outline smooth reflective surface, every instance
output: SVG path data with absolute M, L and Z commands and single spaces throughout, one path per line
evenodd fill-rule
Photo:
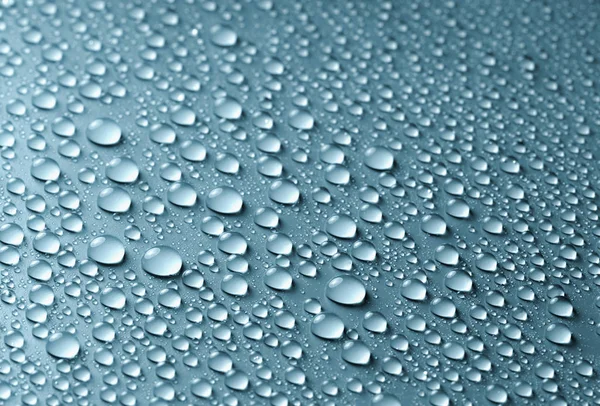
M 198 0 L 134 2 L 110 0 L 52 1 L 0 1 L 0 173 L 0 282 L 1 316 L 0 405 L 382 405 L 590 405 L 599 403 L 600 244 L 598 139 L 600 4 L 592 1 L 394 1 Z

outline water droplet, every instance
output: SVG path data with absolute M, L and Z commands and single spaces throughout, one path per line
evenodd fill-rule
M 142 269 L 146 272 L 154 276 L 161 277 L 170 277 L 178 274 L 182 268 L 183 262 L 181 257 L 175 249 L 165 246 L 157 246 L 146 251 L 142 258 Z
M 125 256 L 125 247 L 119 239 L 109 235 L 102 235 L 104 236 L 97 237 L 89 243 L 87 254 L 89 258 L 101 264 L 108 265 L 115 265 L 121 263 Z
M 54 357 L 62 359 L 73 359 L 80 353 L 80 344 L 76 337 L 73 334 L 64 332 L 52 334 L 48 339 L 46 345 L 46 351 Z
M 243 205 L 243 201 L 242 197 L 238 191 L 231 187 L 224 186 L 212 190 L 207 197 L 206 204 L 208 208 L 217 213 L 224 214 L 236 214 L 240 212 Z
M 342 320 L 336 315 L 332 313 L 321 313 L 315 317 L 311 325 L 311 332 L 317 337 L 328 340 L 335 340 L 342 337 L 345 329 L 345 326 Z
M 237 35 L 235 31 L 227 26 L 218 24 L 210 28 L 211 37 L 211 41 L 216 45 L 222 47 L 230 47 L 235 45 L 237 41 Z
M 102 146 L 113 146 L 119 143 L 122 135 L 122 131 L 119 125 L 114 120 L 107 118 L 101 118 L 94 120 L 87 126 L 86 135 L 89 140 L 95 144 Z
M 327 285 L 326 292 L 326 296 L 335 303 L 352 306 L 362 304 L 366 297 L 366 289 L 363 283 L 355 277 L 347 275 L 332 278 Z

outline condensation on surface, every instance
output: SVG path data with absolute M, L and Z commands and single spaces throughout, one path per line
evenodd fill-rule
M 9 405 L 379 405 L 585 405 L 598 403 L 600 245 L 598 140 L 600 4 L 593 1 L 311 1 L 283 0 L 27 1 L 5 0 L 0 3 L 0 201 L 0 318 L 0 404 Z

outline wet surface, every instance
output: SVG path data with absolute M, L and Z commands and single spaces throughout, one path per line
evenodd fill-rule
M 0 404 L 49 405 L 198 405 L 366 405 L 597 404 L 600 249 L 598 137 L 600 5 L 592 1 L 399 2 L 259 0 L 255 1 L 55 2 L 4 0 L 0 9 L 1 214 L 0 239 L 2 338 L 0 368 Z

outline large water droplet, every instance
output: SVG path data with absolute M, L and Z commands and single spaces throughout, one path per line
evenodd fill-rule
M 48 339 L 46 345 L 46 351 L 54 357 L 67 360 L 74 359 L 79 354 L 80 348 L 80 344 L 76 337 L 72 334 L 67 332 L 61 332 L 51 335 Z
M 209 209 L 221 214 L 236 214 L 241 211 L 243 204 L 243 200 L 241 195 L 235 188 L 224 186 L 212 190 L 207 197 L 206 204 Z
M 177 251 L 170 247 L 164 246 L 157 246 L 146 251 L 142 258 L 142 269 L 146 272 L 154 276 L 163 277 L 170 277 L 179 273 L 183 264 L 182 258 Z
M 363 283 L 358 279 L 349 275 L 343 275 L 331 279 L 326 288 L 326 296 L 331 300 L 339 304 L 346 305 L 358 305 L 363 303 L 366 297 L 366 289 Z
M 121 263 L 125 256 L 125 248 L 121 241 L 115 237 L 108 235 L 103 235 L 92 240 L 89 245 L 87 254 L 89 258 L 101 264 L 110 265 L 115 265 Z
M 91 122 L 86 129 L 86 135 L 89 140 L 95 144 L 103 146 L 112 146 L 119 143 L 122 135 L 122 131 L 119 125 L 113 120 L 109 118 L 100 118 Z

